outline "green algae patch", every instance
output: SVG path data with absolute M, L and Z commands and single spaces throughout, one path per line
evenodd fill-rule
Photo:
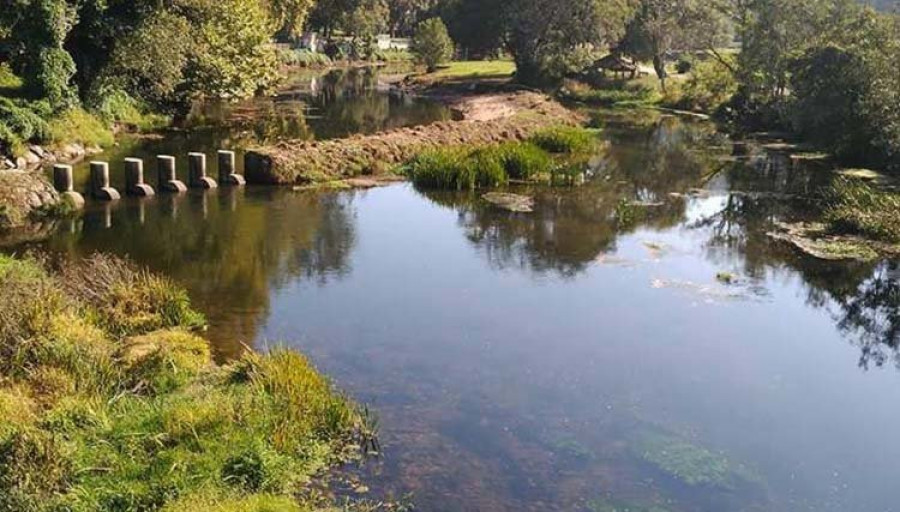
M 118 260 L 97 257 L 57 269 L 38 260 L 0 257 L 0 359 L 0 509 L 33 512 L 56 511 L 232 510 L 269 511 L 319 510 L 333 505 L 321 492 L 322 479 L 337 465 L 360 458 L 364 449 L 376 449 L 374 432 L 364 413 L 341 393 L 300 354 L 286 350 L 264 355 L 250 353 L 226 367 L 213 364 L 207 342 L 192 331 L 198 318 L 184 292 L 171 283 Z M 105 304 L 109 297 L 121 297 L 126 284 L 131 297 L 143 297 L 126 305 Z M 67 279 L 77 274 L 88 287 L 75 289 Z M 146 319 L 133 324 L 123 318 L 124 312 Z
M 591 500 L 587 503 L 587 507 L 590 512 L 670 512 L 670 510 L 658 505 L 643 505 L 607 498 Z
M 741 464 L 735 463 L 723 454 L 698 445 L 680 437 L 660 432 L 650 432 L 640 435 L 632 446 L 632 451 L 637 458 L 653 466 L 661 472 L 687 486 L 699 486 L 729 490 L 756 483 L 759 479 L 753 472 Z

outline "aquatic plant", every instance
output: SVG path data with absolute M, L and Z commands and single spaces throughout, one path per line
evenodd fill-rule
M 528 181 L 549 172 L 553 165 L 553 160 L 544 150 L 531 143 L 508 143 L 499 145 L 498 152 L 509 179 Z
M 871 239 L 889 242 L 900 242 L 900 224 L 896 223 L 900 215 L 900 195 L 873 187 L 861 180 L 842 177 L 836 180 L 829 190 L 825 191 L 825 203 L 824 219 L 830 232 L 840 234 L 860 235 Z
M 449 148 L 429 150 L 421 153 L 410 161 L 405 168 L 407 173 L 416 185 L 425 188 L 465 190 L 486 187 L 496 187 L 506 184 L 508 178 L 496 147 L 471 151 L 464 148 Z
M 249 354 L 225 368 L 212 363 L 207 342 L 188 331 L 198 316 L 181 290 L 168 282 L 114 258 L 102 257 L 52 270 L 42 261 L 0 257 L 0 395 L 0 510 L 42 511 L 231 510 L 307 510 L 311 507 L 298 498 L 307 484 L 333 464 L 360 456 L 360 447 L 375 444 L 373 427 L 366 414 L 342 395 L 300 354 L 284 350 L 267 355 Z M 119 316 L 127 311 L 146 320 L 128 323 Z M 113 289 L 126 283 L 133 288 L 125 298 Z M 128 306 L 102 306 L 110 298 L 130 302 Z M 77 272 L 109 271 L 109 275 L 72 276 Z M 131 295 L 147 301 L 137 309 Z M 178 292 L 159 292 L 164 285 Z
M 550 153 L 579 153 L 588 151 L 595 142 L 595 136 L 591 131 L 585 128 L 560 125 L 544 129 L 534 134 L 529 141 L 538 147 Z
M 687 485 L 694 486 L 699 485 L 726 488 L 731 488 L 742 478 L 737 468 L 723 455 L 693 444 L 675 436 L 659 433 L 645 433 L 633 448 L 638 457 L 663 472 Z

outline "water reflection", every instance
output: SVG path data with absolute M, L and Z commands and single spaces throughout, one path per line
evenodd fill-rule
M 128 256 L 185 284 L 200 309 L 210 317 L 210 338 L 216 341 L 219 355 L 226 358 L 237 355 L 243 343 L 252 344 L 268 312 L 271 294 L 280 287 L 297 280 L 311 280 L 321 286 L 350 272 L 349 257 L 356 240 L 353 212 L 354 195 L 316 195 L 270 190 L 225 189 L 216 191 L 176 195 L 162 195 L 155 199 L 126 201 L 121 204 L 101 204 L 86 212 L 81 223 L 59 231 L 46 246 L 52 251 L 74 257 L 82 257 L 98 251 Z

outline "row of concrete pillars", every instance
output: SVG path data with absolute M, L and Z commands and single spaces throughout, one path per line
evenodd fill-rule
M 162 155 L 157 157 L 158 190 L 166 192 L 177 193 L 185 192 L 188 188 L 213 189 L 219 185 L 232 186 L 242 186 L 246 183 L 243 176 L 236 173 L 236 157 L 234 152 L 222 150 L 217 152 L 219 183 L 207 176 L 207 156 L 203 153 L 188 153 L 189 173 L 187 185 L 178 179 L 176 169 L 176 160 L 174 156 Z M 90 193 L 96 200 L 109 201 L 120 199 L 120 193 L 110 185 L 109 163 L 105 162 L 90 162 Z M 155 190 L 144 181 L 144 160 L 128 157 L 124 162 L 125 168 L 125 194 L 134 196 L 147 197 L 155 195 Z M 68 165 L 55 165 L 53 177 L 55 189 L 77 207 L 84 206 L 84 197 L 74 190 L 73 167 Z

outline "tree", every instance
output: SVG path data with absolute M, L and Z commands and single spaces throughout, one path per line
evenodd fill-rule
M 709 2 L 701 0 L 641 0 L 636 15 L 628 25 L 625 37 L 618 48 L 640 59 L 652 61 L 654 69 L 665 92 L 667 75 L 666 65 L 669 57 L 675 51 L 685 51 L 708 50 L 716 53 L 716 48 L 728 42 L 729 31 L 726 18 Z M 722 58 L 723 65 L 730 65 Z
M 420 23 L 414 36 L 412 50 L 418 61 L 426 66 L 429 73 L 436 71 L 438 65 L 452 58 L 453 50 L 453 42 L 443 21 L 439 18 L 431 18 Z
M 27 92 L 33 97 L 46 99 L 54 110 L 64 109 L 74 104 L 78 97 L 71 81 L 76 71 L 72 57 L 64 48 L 64 43 L 76 20 L 77 11 L 64 0 L 17 0 L 4 7 L 0 32 L 4 36 L 5 53 L 16 71 L 22 75 Z
M 405 35 L 411 35 L 420 22 L 426 18 L 439 4 L 439 0 L 393 0 L 389 2 L 389 25 L 392 36 Z
M 276 33 L 279 37 L 289 39 L 295 38 L 301 35 L 304 26 L 316 0 L 264 0 L 266 8 L 276 27 Z
M 502 3 L 502 15 L 505 21 L 505 46 L 514 58 L 517 67 L 516 76 L 519 81 L 525 83 L 539 83 L 560 78 L 560 71 L 554 65 L 581 46 L 601 47 L 610 45 L 622 36 L 626 20 L 630 18 L 633 8 L 630 0 L 511 0 Z
M 481 58 L 495 56 L 503 46 L 505 39 L 505 22 L 503 14 L 502 0 L 450 0 L 442 4 L 441 17 L 446 23 L 450 34 L 460 52 L 464 53 L 469 58 Z

